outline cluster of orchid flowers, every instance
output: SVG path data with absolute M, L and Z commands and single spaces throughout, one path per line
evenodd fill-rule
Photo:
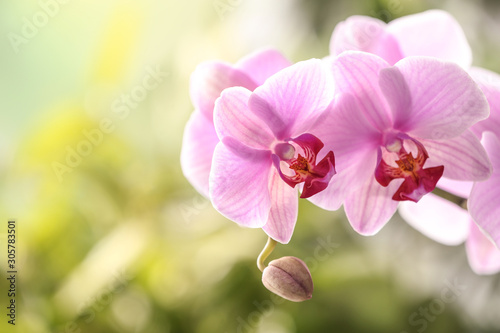
M 361 235 L 374 235 L 385 225 L 397 210 L 409 224 L 430 238 L 448 245 L 456 245 L 465 241 L 470 266 L 477 274 L 494 274 L 500 270 L 500 75 L 484 69 L 471 66 L 471 51 L 462 29 L 450 14 L 438 9 L 396 19 L 388 24 L 370 17 L 353 16 L 335 26 L 330 44 L 330 56 L 321 59 L 311 59 L 293 64 L 276 50 L 268 49 L 248 55 L 235 64 L 213 61 L 200 64 L 192 74 L 190 92 L 195 109 L 185 128 L 181 157 L 184 175 L 201 194 L 207 197 L 221 214 L 242 226 L 263 229 L 269 237 L 272 248 L 276 242 L 285 244 L 290 241 L 297 220 L 298 194 L 323 209 L 336 210 L 343 206 L 351 226 Z M 270 265 L 264 284 L 271 290 L 292 300 L 297 292 L 280 291 L 283 280 L 309 271 L 294 259 L 292 264 Z M 294 300 L 308 299 L 313 284 L 306 277 L 296 278 L 305 296 Z M 452 194 L 457 200 L 452 202 L 432 193 L 436 187 Z

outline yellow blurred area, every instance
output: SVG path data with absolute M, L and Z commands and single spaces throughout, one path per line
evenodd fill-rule
M 138 4 L 133 5 L 125 3 L 112 13 L 108 24 L 104 26 L 101 44 L 98 49 L 95 67 L 92 71 L 92 75 L 90 80 L 91 84 L 102 82 L 116 83 L 124 79 L 123 75 L 125 74 L 127 66 L 135 54 L 138 47 L 138 39 L 144 26 L 144 14 L 141 13 L 146 9 Z
M 488 294 L 488 290 L 498 292 L 496 277 L 476 277 L 468 268 L 463 248 L 448 248 L 429 241 L 396 218 L 378 237 L 365 238 L 353 233 L 342 212 L 324 212 L 306 201 L 301 202 L 299 220 L 291 244 L 278 247 L 274 256 L 295 255 L 308 260 L 316 286 L 313 300 L 301 304 L 276 302 L 262 286 L 255 260 L 267 238 L 261 229 L 242 229 L 216 212 L 207 199 L 198 194 L 185 179 L 180 168 L 179 156 L 184 126 L 194 108 L 189 99 L 189 75 L 201 61 L 216 59 L 233 62 L 256 49 L 273 46 L 293 61 L 327 56 L 329 37 L 336 23 L 353 14 L 380 16 L 389 12 L 395 17 L 441 6 L 462 19 L 479 50 L 475 61 L 493 70 L 500 70 L 495 53 L 500 47 L 497 36 L 499 17 L 479 23 L 491 9 L 471 2 L 448 1 L 442 5 L 432 1 L 391 1 L 350 1 L 248 0 L 172 1 L 152 0 L 68 1 L 58 0 L 0 2 L 0 31 L 2 35 L 0 58 L 0 170 L 0 332 L 44 333 L 49 332 L 272 332 L 398 332 L 417 328 L 408 326 L 408 316 L 441 293 L 444 280 L 462 275 L 470 291 L 481 285 L 485 292 L 450 305 L 426 332 L 461 332 L 472 328 L 484 333 L 500 329 L 493 310 L 499 301 Z M 7 220 L 17 220 L 16 267 L 18 273 L 16 326 L 9 324 L 7 313 Z M 320 245 L 330 241 L 339 245 L 333 251 Z M 469 319 L 458 320 L 465 312 Z M 477 306 L 490 309 L 478 312 Z

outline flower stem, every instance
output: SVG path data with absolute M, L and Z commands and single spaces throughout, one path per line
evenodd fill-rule
M 440 189 L 436 187 L 432 192 L 434 194 L 453 203 L 466 210 L 467 210 L 467 199 L 455 195 L 444 190 Z
M 270 237 L 269 236 L 266 244 L 264 248 L 259 255 L 257 259 L 257 265 L 261 272 L 262 271 L 267 267 L 265 266 L 264 262 L 274 249 L 277 243 L 275 240 Z

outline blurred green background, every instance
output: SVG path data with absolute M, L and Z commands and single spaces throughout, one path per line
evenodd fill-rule
M 316 288 L 311 301 L 293 304 L 273 296 L 262 286 L 255 260 L 267 238 L 260 229 L 243 229 L 219 215 L 184 179 L 178 163 L 183 129 L 192 109 L 188 88 L 189 76 L 199 62 L 213 58 L 233 62 L 259 48 L 274 46 L 294 62 L 328 55 L 328 43 L 335 24 L 353 14 L 369 15 L 386 20 L 432 8 L 448 9 L 461 22 L 473 49 L 475 64 L 499 72 L 500 32 L 500 5 L 498 1 L 419 0 L 355 1 L 243 0 L 176 1 L 168 0 L 61 0 L 25 1 L 1 1 L 0 6 L 0 267 L 0 332 L 190 332 L 378 332 L 383 333 L 440 332 L 500 332 L 500 280 L 498 276 L 475 276 L 468 267 L 463 246 L 449 247 L 434 243 L 409 227 L 397 215 L 376 237 L 363 237 L 353 233 L 342 212 L 325 212 L 301 199 L 299 220 L 290 245 L 279 245 L 270 259 L 290 254 L 301 258 L 309 265 Z M 7 219 L 16 219 L 17 317 L 15 326 L 7 324 L 9 282 L 7 278 Z

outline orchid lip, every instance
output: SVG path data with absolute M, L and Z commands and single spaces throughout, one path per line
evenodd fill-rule
M 379 150 L 379 162 L 375 171 L 375 177 L 378 183 L 385 187 L 394 179 L 402 178 L 404 181 L 393 196 L 392 199 L 396 201 L 405 201 L 407 200 L 417 202 L 426 194 L 433 191 L 438 181 L 444 173 L 444 165 L 424 169 L 424 165 L 429 156 L 425 148 L 420 142 L 405 135 L 398 138 L 394 136 L 394 140 L 389 140 L 387 144 Z M 416 148 L 416 156 L 412 153 Z M 409 153 L 407 149 L 411 150 Z M 413 147 L 414 149 L 408 148 Z
M 293 187 L 300 183 L 305 183 L 300 198 L 307 198 L 325 189 L 328 185 L 332 177 L 336 173 L 335 166 L 335 160 L 333 152 L 329 151 L 325 157 L 318 163 L 316 163 L 317 154 L 324 146 L 323 142 L 312 134 L 306 133 L 292 139 L 287 140 L 298 146 L 297 148 L 303 152 L 298 153 L 294 146 L 288 142 L 277 144 L 274 149 L 274 153 L 272 156 L 273 162 L 282 180 L 290 186 Z M 287 175 L 282 172 L 281 167 L 281 162 L 287 163 L 293 175 Z

